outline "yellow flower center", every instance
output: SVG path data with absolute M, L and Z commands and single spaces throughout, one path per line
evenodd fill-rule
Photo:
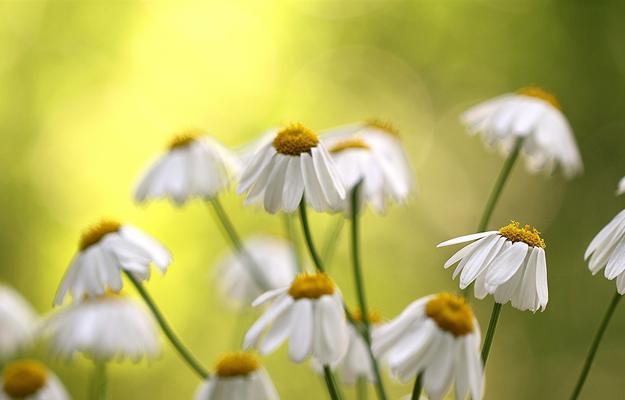
M 199 130 L 187 130 L 173 137 L 168 146 L 169 150 L 185 147 L 187 146 L 199 138 L 203 133 Z
M 518 93 L 522 95 L 528 96 L 540 99 L 548 103 L 557 109 L 561 109 L 561 105 L 555 96 L 551 93 L 537 86 L 529 86 L 519 90 Z
M 5 368 L 3 376 L 3 391 L 12 398 L 21 399 L 30 396 L 38 392 L 47 383 L 47 370 L 41 363 L 31 360 L 20 360 L 10 364 Z
M 366 120 L 366 125 L 369 127 L 376 128 L 383 132 L 388 134 L 397 138 L 400 136 L 399 131 L 394 125 L 389 122 L 374 118 Z
M 474 315 L 470 307 L 462 296 L 449 293 L 441 293 L 429 300 L 426 306 L 426 315 L 430 318 L 435 321 L 439 328 L 452 334 L 457 337 L 471 333 L 474 327 L 473 322 Z
M 259 369 L 261 365 L 257 357 L 250 353 L 242 352 L 233 352 L 225 355 L 219 360 L 216 366 L 216 374 L 220 377 L 228 377 L 245 376 Z
M 382 318 L 379 312 L 372 310 L 368 310 L 367 317 L 368 322 L 373 325 L 379 324 L 382 322 Z M 362 314 L 361 310 L 357 309 L 359 310 L 354 310 L 351 314 L 353 320 L 357 322 L 362 322 Z
M 324 273 L 301 273 L 293 281 L 288 292 L 291 297 L 296 300 L 303 298 L 313 299 L 317 299 L 324 295 L 332 295 L 335 290 L 335 285 L 329 276 Z
M 110 233 L 118 232 L 121 228 L 121 224 L 112 220 L 104 219 L 99 222 L 88 227 L 82 234 L 80 240 L 79 246 L 80 250 L 84 250 L 93 245 L 97 243 L 106 235 Z
M 292 156 L 298 156 L 302 153 L 310 153 L 310 150 L 318 145 L 319 140 L 316 134 L 311 130 L 299 123 L 294 123 L 279 131 L 278 133 L 273 141 L 273 146 L 279 153 Z
M 350 149 L 361 149 L 366 150 L 370 149 L 370 146 L 360 138 L 352 138 L 340 142 L 334 145 L 330 150 L 331 153 L 338 153 Z
M 529 225 L 525 225 L 524 227 L 520 227 L 519 221 L 511 221 L 511 223 L 499 229 L 500 234 L 513 242 L 523 242 L 530 246 L 545 248 L 546 246 L 544 240 L 540 236 L 540 232 Z

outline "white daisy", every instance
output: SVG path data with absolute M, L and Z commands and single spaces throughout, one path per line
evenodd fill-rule
M 147 170 L 140 180 L 136 188 L 134 197 L 137 202 L 142 202 L 152 199 L 168 198 L 180 205 L 193 198 L 211 199 L 228 188 L 231 182 L 238 176 L 241 167 L 236 155 L 216 140 L 197 131 L 188 131 L 175 137 L 169 145 L 169 150 L 155 161 Z
M 621 178 L 618 184 L 617 190 L 616 193 L 618 195 L 625 193 L 625 177 Z
M 9 364 L 4 368 L 0 382 L 0 400 L 12 400 L 16 399 L 27 400 L 67 400 L 71 399 L 63 385 L 53 372 L 49 370 L 42 364 L 33 360 L 18 360 Z
M 165 272 L 171 260 L 169 252 L 154 239 L 134 227 L 109 220 L 103 220 L 84 231 L 81 237 L 79 245 L 79 251 L 71 263 L 59 287 L 54 301 L 54 305 L 60 305 L 69 291 L 75 300 L 81 298 L 85 295 L 94 296 L 102 294 L 108 289 L 118 291 L 123 287 L 121 271 L 127 271 L 133 274 L 137 279 L 146 280 L 150 278 L 150 264 L 155 264 L 161 272 Z
M 96 297 L 87 297 L 83 301 L 73 303 L 53 314 L 43 324 L 43 334 L 51 339 L 51 350 L 53 354 L 66 358 L 72 358 L 76 352 L 80 352 L 96 360 L 123 359 L 127 357 L 136 362 L 143 358 L 154 358 L 159 353 L 160 345 L 156 328 L 153 318 L 142 306 L 126 296 L 110 292 Z
M 421 298 L 409 305 L 399 316 L 388 323 L 381 326 L 374 332 L 372 348 L 375 355 L 384 358 L 388 364 L 394 377 L 402 382 L 412 380 L 421 373 L 423 388 L 432 400 L 443 399 L 455 380 L 456 399 L 464 399 L 469 392 L 473 400 L 480 400 L 483 395 L 483 369 L 479 352 L 480 342 L 480 328 L 471 309 L 460 296 L 446 293 Z
M 553 95 L 538 87 L 533 86 L 522 89 L 516 93 L 509 93 L 481 103 L 471 108 L 461 115 L 461 119 L 471 134 L 481 133 L 487 145 L 498 145 L 504 154 L 509 154 L 514 147 L 517 138 L 524 138 L 522 150 L 528 170 L 533 172 L 544 171 L 551 173 L 557 165 L 561 167 L 565 176 L 571 178 L 581 173 L 583 169 L 583 165 L 572 130 L 567 120 L 561 111 L 559 103 Z
M 613 218 L 594 238 L 589 245 L 585 253 L 584 257 L 589 263 L 589 268 L 593 275 L 600 271 L 605 267 L 604 276 L 610 280 L 616 279 L 617 290 L 621 295 L 625 294 L 625 209 Z
M 323 365 L 332 365 L 339 361 L 346 352 L 348 343 L 348 333 L 342 298 L 333 281 L 323 273 L 301 274 L 296 277 L 290 286 L 264 293 L 252 305 L 257 306 L 273 300 L 271 305 L 249 330 L 244 339 L 244 349 L 257 348 L 261 354 L 271 353 L 285 341 L 289 341 L 289 356 L 292 361 L 300 363 L 310 356 Z
M 239 352 L 226 354 L 217 364 L 215 374 L 202 383 L 195 396 L 195 400 L 278 400 L 279 396 L 269 376 L 256 357 L 249 353 Z
M 7 286 L 0 284 L 0 361 L 8 359 L 32 340 L 37 321 L 37 317 L 36 313 L 30 305 L 23 298 L 18 292 Z
M 246 240 L 243 244 L 244 249 L 255 262 L 247 264 L 238 253 L 229 252 L 217 262 L 216 277 L 218 281 L 218 286 L 223 296 L 237 305 L 248 305 L 265 291 L 288 286 L 295 276 L 297 269 L 292 247 L 288 241 L 268 236 L 257 236 Z M 257 280 L 250 272 L 250 268 L 255 268 L 254 273 L 262 275 L 262 282 L 266 282 L 270 287 L 261 289 Z
M 319 212 L 340 210 L 345 196 L 345 190 L 330 155 L 315 133 L 300 124 L 292 124 L 277 132 L 273 141 L 264 144 L 256 153 L 252 161 L 247 165 L 238 188 L 238 194 L 247 193 L 246 204 L 263 203 L 265 210 L 270 213 L 280 211 L 291 212 L 295 211 L 303 198 L 314 209 Z
M 475 280 L 474 293 L 476 298 L 482 299 L 488 294 L 493 294 L 496 302 L 502 304 L 511 301 L 512 306 L 520 310 L 544 311 L 548 301 L 547 270 L 545 252 L 545 243 L 536 229 L 532 229 L 527 225 L 521 228 L 518 222 L 514 221 L 510 224 L 503 227 L 498 231 L 483 232 L 460 237 L 440 243 L 439 247 L 474 241 L 453 255 L 444 265 L 445 269 L 459 262 L 453 274 L 454 280 L 460 273 L 460 288 L 465 289 Z
M 379 153 L 374 151 L 364 138 L 359 135 L 354 135 L 350 137 L 335 137 L 324 135 L 321 139 L 328 149 L 337 167 L 338 172 L 347 190 L 352 191 L 358 183 L 362 182 L 359 198 L 361 206 L 366 203 L 370 203 L 375 211 L 381 213 L 385 212 L 388 200 L 399 203 L 406 200 L 407 194 L 399 172 Z M 348 195 L 343 204 L 343 208 L 347 213 L 351 208 L 351 199 Z

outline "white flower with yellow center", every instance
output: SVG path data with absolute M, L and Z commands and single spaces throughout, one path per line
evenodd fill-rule
M 17 399 L 26 400 L 69 400 L 70 398 L 63 385 L 53 372 L 49 370 L 42 364 L 33 360 L 17 360 L 5 366 L 0 379 L 0 400 L 13 400 Z
M 117 292 L 123 287 L 121 272 L 127 271 L 133 274 L 137 279 L 146 280 L 150 278 L 150 264 L 156 265 L 163 274 L 172 260 L 168 251 L 154 239 L 137 229 L 129 225 L 123 225 L 113 220 L 103 220 L 84 231 L 79 242 L 79 251 L 72 261 L 59 287 L 54 302 L 55 306 L 62 304 L 66 295 L 69 291 L 74 299 L 80 299 L 85 295 L 92 296 L 101 295 L 108 289 Z
M 445 269 L 459 262 L 453 274 L 453 280 L 460 274 L 460 288 L 465 289 L 475 281 L 474 292 L 476 298 L 482 299 L 488 294 L 494 295 L 495 301 L 501 304 L 511 301 L 512 306 L 520 310 L 544 311 L 548 301 L 548 291 L 545 243 L 538 231 L 527 226 L 521 227 L 518 222 L 513 222 L 497 231 L 490 231 L 463 236 L 440 243 L 439 247 L 474 241 L 456 253 L 444 264 Z
M 471 134 L 481 134 L 488 145 L 497 145 L 504 154 L 509 154 L 513 149 L 518 138 L 524 138 L 522 149 L 527 168 L 532 172 L 543 171 L 551 173 L 558 164 L 567 178 L 571 178 L 581 173 L 583 169 L 583 165 L 572 130 L 566 118 L 561 111 L 559 102 L 553 95 L 538 87 L 532 86 L 520 90 L 516 93 L 509 93 L 481 103 L 469 109 L 460 118 Z
M 80 302 L 75 302 L 49 316 L 43 325 L 43 335 L 50 338 L 51 352 L 63 358 L 71 358 L 78 352 L 96 360 L 124 359 L 128 358 L 135 362 L 143 358 L 154 358 L 159 354 L 160 344 L 154 320 L 148 312 L 139 304 L 126 296 L 112 292 L 95 297 L 87 297 Z
M 240 164 L 236 156 L 228 149 L 216 140 L 197 131 L 189 131 L 176 136 L 169 145 L 169 150 L 155 161 L 147 170 L 141 178 L 136 188 L 134 197 L 137 202 L 142 202 L 152 199 L 168 198 L 180 205 L 193 198 L 211 199 L 227 189 L 240 172 Z
M 333 365 L 341 359 L 347 350 L 348 340 L 348 333 L 342 298 L 334 283 L 326 274 L 320 273 L 298 275 L 288 287 L 266 292 L 252 304 L 256 306 L 272 301 L 271 305 L 249 330 L 244 339 L 244 349 L 257 348 L 261 354 L 271 353 L 285 341 L 289 342 L 289 358 L 299 364 L 310 356 L 323 365 Z
M 269 376 L 256 357 L 252 354 L 243 352 L 225 354 L 217 364 L 215 373 L 202 384 L 196 393 L 194 400 L 278 400 L 279 396 Z
M 300 124 L 292 124 L 277 132 L 272 141 L 262 145 L 244 170 L 238 189 L 239 194 L 247 193 L 246 204 L 262 203 L 267 212 L 274 213 L 281 211 L 289 213 L 295 211 L 303 198 L 314 209 L 319 212 L 340 210 L 345 196 L 345 190 L 328 151 L 314 132 Z
M 220 291 L 224 297 L 237 305 L 248 305 L 255 299 L 268 289 L 271 290 L 287 286 L 295 277 L 297 269 L 292 247 L 287 241 L 268 236 L 257 236 L 246 240 L 243 245 L 248 254 L 253 258 L 254 263 L 246 263 L 239 253 L 230 252 L 217 262 L 216 275 Z M 269 287 L 264 290 L 259 286 L 258 282 L 250 272 L 250 268 L 254 268 L 256 274 L 262 275 L 263 281 L 268 283 Z
M 8 359 L 25 346 L 32 340 L 37 320 L 37 316 L 34 310 L 23 298 L 18 292 L 7 286 L 0 284 L 0 361 Z
M 412 303 L 396 318 L 378 328 L 373 334 L 372 348 L 375 355 L 386 360 L 394 377 L 402 382 L 407 382 L 422 373 L 423 388 L 431 400 L 443 399 L 455 380 L 456 399 L 464 399 L 468 392 L 473 400 L 480 400 L 483 395 L 483 370 L 479 352 L 480 342 L 480 329 L 471 309 L 461 296 L 445 293 L 436 295 L 427 296 Z
M 625 209 L 613 218 L 594 238 L 589 245 L 585 253 L 584 258 L 589 262 L 589 268 L 593 275 L 605 268 L 604 275 L 607 279 L 611 280 L 616 279 L 617 290 L 621 295 L 625 294 Z

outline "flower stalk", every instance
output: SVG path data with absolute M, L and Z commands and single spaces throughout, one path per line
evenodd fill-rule
M 336 383 L 334 376 L 331 371 L 329 365 L 324 365 L 323 368 L 324 377 L 329 394 L 332 400 L 342 400 L 342 396 Z
M 422 373 L 420 373 L 415 380 L 411 397 L 411 400 L 419 400 L 422 390 Z
M 89 388 L 89 400 L 102 400 L 106 399 L 107 395 L 107 382 L 106 361 L 100 360 L 94 360 L 94 364 L 93 373 L 90 383 Z

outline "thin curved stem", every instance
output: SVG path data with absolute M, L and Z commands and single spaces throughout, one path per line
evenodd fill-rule
M 89 389 L 89 400 L 102 400 L 106 399 L 107 395 L 107 380 L 106 365 L 106 361 L 99 360 L 95 361 L 94 359 L 94 365 L 93 374 L 90 382 Z
M 609 305 L 602 321 L 592 343 L 588 353 L 583 367 L 573 392 L 570 398 L 572 400 L 576 400 L 579 396 L 583 387 L 590 370 L 600 343 L 616 308 L 622 296 L 617 292 L 614 296 Z
M 177 336 L 150 295 L 140 282 L 129 272 L 125 271 L 126 275 L 132 283 L 154 316 L 162 331 L 187 365 L 197 373 L 201 378 L 205 379 L 209 377 L 209 373 L 207 371 L 186 347 Z
M 221 225 L 225 234 L 230 242 L 236 253 L 240 255 L 252 278 L 258 286 L 263 291 L 271 289 L 271 286 L 267 280 L 263 275 L 260 268 L 244 247 L 239 235 L 218 198 L 216 197 L 210 200 L 211 204 L 213 207 L 215 214 Z
M 334 377 L 328 365 L 324 365 L 323 370 L 325 382 L 331 399 L 334 400 L 341 400 L 342 396 L 337 385 Z
M 411 400 L 419 400 L 422 390 L 422 374 L 420 373 L 415 380 L 415 382 L 412 393 L 411 398 Z
M 306 205 L 303 199 L 300 203 L 299 208 L 300 218 L 306 244 L 315 267 L 319 272 L 325 272 L 322 259 L 320 257 L 317 251 L 313 241 L 308 219 Z
M 357 378 L 356 385 L 356 396 L 357 400 L 367 400 L 367 381 L 366 377 L 362 376 L 361 376 Z
M 489 324 L 487 331 L 482 348 L 482 355 L 481 355 L 484 367 L 485 367 L 488 359 L 489 354 L 492 344 L 498 320 L 501 312 L 502 304 L 496 303 L 495 301 L 491 314 Z

